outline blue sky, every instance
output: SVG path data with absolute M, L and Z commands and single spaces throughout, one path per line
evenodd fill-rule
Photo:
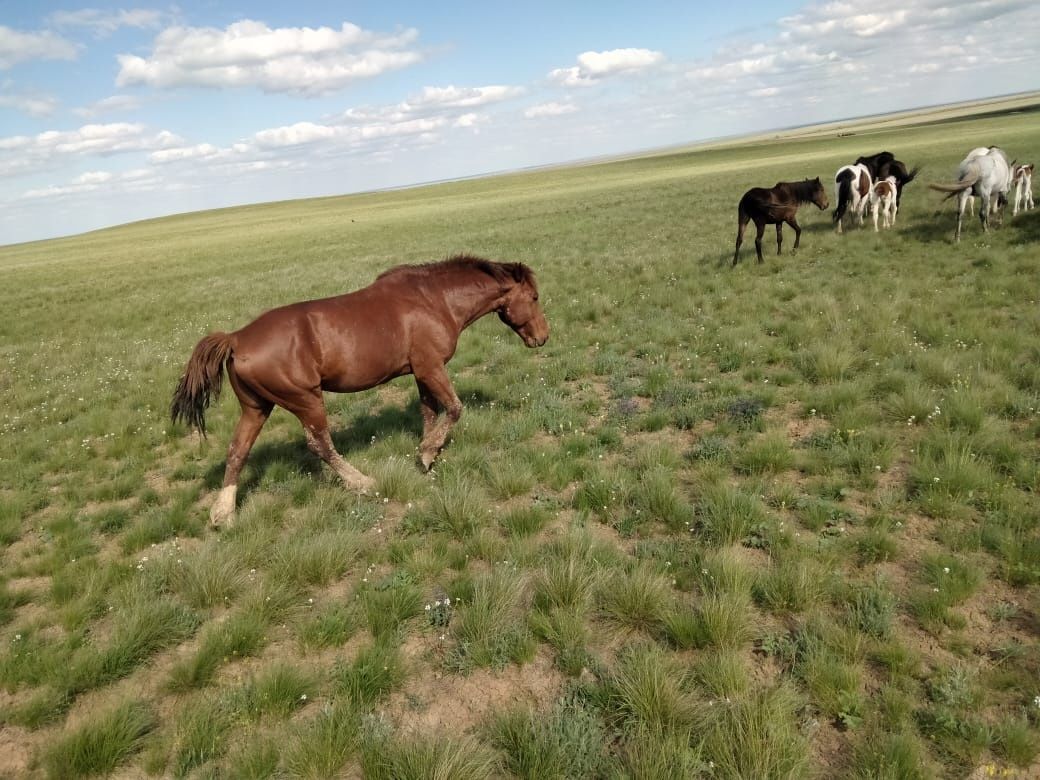
M 825 2 L 743 2 L 730 13 L 715 3 L 570 4 L 253 2 L 241 7 L 215 2 L 89 4 L 7 1 L 0 9 L 0 244 L 57 236 L 154 216 L 243 203 L 352 192 L 625 152 L 727 135 L 1038 88 L 1040 5 L 1026 0 Z

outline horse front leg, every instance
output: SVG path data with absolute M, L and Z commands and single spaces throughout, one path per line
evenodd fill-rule
M 424 432 L 420 447 L 420 461 L 424 469 L 428 471 L 443 448 L 451 431 L 460 418 L 462 411 L 462 404 L 455 391 L 443 364 L 437 361 L 427 366 L 417 366 L 413 360 L 413 372 L 420 389 L 420 398 L 423 408 Z M 434 403 L 444 410 L 444 415 L 437 421 Z M 423 390 L 424 386 L 432 402 L 428 407 L 423 398 Z M 428 409 L 434 411 L 433 417 L 429 417 Z
M 777 254 L 779 256 L 781 255 L 782 243 L 782 229 L 783 223 L 779 221 L 776 225 Z
M 793 247 L 793 253 L 798 251 L 800 243 L 801 229 L 795 217 L 793 216 L 786 220 L 787 224 L 795 231 L 795 239 Z

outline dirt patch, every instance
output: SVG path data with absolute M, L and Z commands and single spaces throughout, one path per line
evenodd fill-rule
M 843 775 L 843 769 L 847 769 L 850 742 L 846 734 L 840 730 L 832 722 L 820 721 L 811 737 L 810 750 L 812 757 L 812 764 L 822 777 L 839 777 Z
M 563 686 L 564 676 L 554 667 L 550 653 L 542 648 L 531 663 L 521 666 L 512 665 L 500 671 L 482 669 L 465 676 L 438 672 L 410 680 L 405 689 L 393 695 L 382 712 L 395 723 L 402 732 L 423 734 L 449 730 L 453 733 L 461 733 L 486 722 L 493 714 L 515 706 L 526 706 L 541 710 L 546 708 L 559 696 Z M 423 648 L 417 645 L 406 649 L 406 654 L 422 654 Z
M 27 776 L 31 760 L 30 733 L 25 730 L 5 724 L 0 730 L 0 778 L 21 778 Z

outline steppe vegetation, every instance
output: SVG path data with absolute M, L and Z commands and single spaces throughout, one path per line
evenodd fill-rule
M 1020 215 L 986 236 L 973 221 L 955 246 L 953 208 L 919 181 L 907 188 L 895 230 L 833 233 L 829 215 L 804 207 L 802 250 L 730 268 L 738 198 L 747 187 L 818 175 L 827 180 L 840 164 L 886 148 L 924 169 L 923 180 L 949 179 L 967 149 L 997 143 L 1021 161 L 1040 159 L 1040 112 L 1030 111 L 804 139 L 766 140 L 406 190 L 184 215 L 0 251 L 0 776 L 231 777 L 792 777 L 922 778 L 1036 772 L 1040 735 L 1040 210 Z M 208 331 L 240 327 L 265 308 L 360 287 L 392 264 L 435 260 L 463 251 L 532 265 L 553 332 L 545 348 L 529 351 L 494 317 L 465 332 L 450 368 L 466 412 L 432 475 L 414 465 L 421 423 L 410 378 L 362 394 L 328 397 L 337 448 L 379 483 L 377 496 L 353 496 L 308 452 L 297 420 L 278 410 L 263 432 L 243 475 L 237 526 L 218 534 L 205 525 L 238 409 L 229 393 L 210 413 L 208 441 L 168 423 L 168 399 L 195 342 Z

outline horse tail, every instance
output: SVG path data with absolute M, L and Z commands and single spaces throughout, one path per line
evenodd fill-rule
M 921 171 L 921 166 L 916 164 L 902 180 L 902 185 L 906 185 L 912 181 L 919 175 Z
M 183 420 L 206 436 L 205 411 L 213 400 L 218 399 L 222 385 L 225 363 L 231 357 L 233 349 L 230 334 L 219 332 L 208 335 L 200 340 L 194 349 L 172 399 L 170 410 L 172 422 Z
M 856 172 L 850 169 L 845 169 L 838 173 L 836 177 L 836 181 L 839 185 L 838 192 L 838 201 L 832 218 L 835 223 L 838 223 L 844 215 L 852 198 L 852 181 Z
M 978 173 L 972 175 L 953 184 L 947 184 L 929 183 L 929 188 L 936 191 L 950 193 L 956 193 L 973 187 L 980 177 Z

